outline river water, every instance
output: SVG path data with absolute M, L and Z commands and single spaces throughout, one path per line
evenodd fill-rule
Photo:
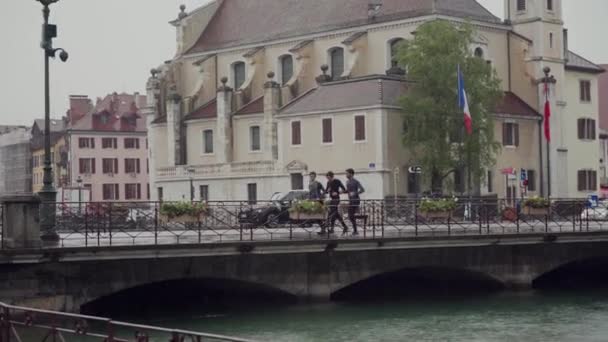
M 515 341 L 608 341 L 608 291 L 573 290 L 566 292 L 505 292 L 483 295 L 406 299 L 295 305 L 273 305 L 257 304 L 246 307 L 227 309 L 190 309 L 186 312 L 147 312 L 147 316 L 155 319 L 145 319 L 146 323 L 242 337 L 260 341 L 306 342 L 311 341 Z M 142 321 L 141 317 L 124 317 L 137 321 Z

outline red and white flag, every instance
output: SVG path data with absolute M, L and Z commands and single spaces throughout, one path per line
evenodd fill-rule
M 466 130 L 467 134 L 470 135 L 473 133 L 472 124 L 472 118 L 471 113 L 469 107 L 468 100 L 466 92 L 464 83 L 464 79 L 459 64 L 458 67 L 458 89 L 459 107 L 463 110 L 464 116 L 464 123 Z
M 551 130 L 550 123 L 551 113 L 551 109 L 549 97 L 550 90 L 549 89 L 548 83 L 545 83 L 544 88 L 545 93 L 545 97 L 544 120 L 544 131 L 546 140 L 549 142 L 551 141 Z

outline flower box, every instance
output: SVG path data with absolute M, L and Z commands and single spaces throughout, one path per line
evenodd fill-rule
M 548 216 L 549 214 L 549 208 L 545 207 L 546 208 L 536 208 L 528 206 L 525 206 L 524 209 L 524 214 L 528 216 Z
M 290 219 L 292 220 L 299 221 L 303 221 L 324 220 L 328 217 L 327 216 L 326 212 L 318 213 L 306 213 L 294 212 L 290 212 Z
M 171 217 L 162 214 L 158 216 L 161 223 L 173 223 L 192 224 L 197 223 L 200 221 L 200 217 L 189 215 L 183 215 Z
M 442 219 L 446 220 L 452 217 L 452 211 L 432 211 L 430 212 L 424 212 L 422 213 L 424 218 L 428 220 L 433 220 Z

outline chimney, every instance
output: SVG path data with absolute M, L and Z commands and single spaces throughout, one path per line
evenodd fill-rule
M 566 63 L 568 63 L 569 59 L 568 60 L 569 48 L 568 33 L 568 29 L 563 29 L 563 39 L 564 57 L 563 57 Z
M 223 76 L 221 79 L 222 86 L 218 88 L 216 102 L 217 100 L 217 116 L 216 125 L 217 136 L 215 139 L 217 142 L 217 162 L 223 164 L 232 162 L 232 124 L 231 126 L 233 95 L 233 89 L 227 86 L 228 78 Z
M 278 159 L 278 147 L 277 124 L 275 117 L 278 113 L 281 103 L 281 96 L 280 85 L 274 81 L 275 73 L 271 71 L 267 74 L 268 80 L 264 85 L 264 114 L 263 135 L 262 144 L 263 142 L 263 152 L 265 156 L 265 160 L 274 160 Z
M 70 103 L 70 108 L 67 113 L 68 117 L 70 123 L 73 124 L 83 118 L 88 112 L 92 110 L 92 103 L 88 96 L 84 95 L 72 95 L 69 97 Z

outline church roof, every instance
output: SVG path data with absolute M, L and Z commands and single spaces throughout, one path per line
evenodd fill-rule
M 263 113 L 264 111 L 264 96 L 261 96 L 251 101 L 235 112 L 235 115 L 241 115 L 252 114 Z
M 378 75 L 372 75 L 364 77 L 342 81 L 325 83 L 309 91 L 285 106 L 280 110 L 280 114 L 295 114 L 334 110 L 375 106 L 383 105 L 388 106 L 398 106 L 398 97 L 407 90 L 407 83 L 400 78 Z
M 572 70 L 587 72 L 598 73 L 602 73 L 606 71 L 600 66 L 571 51 L 568 51 L 566 68 Z
M 186 116 L 184 120 L 206 119 L 217 118 L 217 99 L 215 98 L 210 101 L 204 104 Z M 166 123 L 166 117 L 165 120 Z
M 516 116 L 527 117 L 537 119 L 542 116 L 531 106 L 519 97 L 513 93 L 506 91 L 500 103 L 496 107 L 494 111 L 497 114 L 503 114 L 512 116 Z
M 371 18 L 367 15 L 370 0 L 224 0 L 207 27 L 194 45 L 187 53 L 196 53 L 251 44 L 256 44 L 278 39 L 283 39 L 341 29 L 346 29 L 368 24 L 393 21 L 435 14 L 459 17 L 500 24 L 500 20 L 475 0 L 383 0 L 381 9 L 375 17 Z

